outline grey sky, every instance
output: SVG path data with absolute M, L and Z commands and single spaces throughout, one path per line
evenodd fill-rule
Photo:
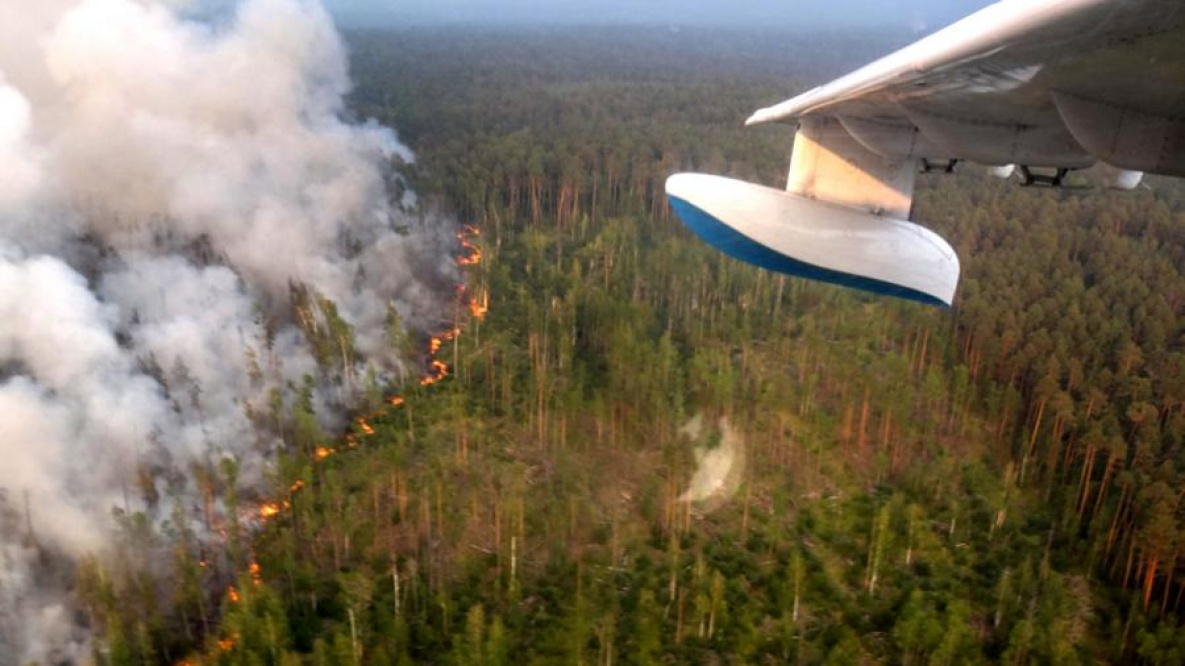
M 790 26 L 795 25 L 883 25 L 887 27 L 931 31 L 989 4 L 989 0 L 575 0 L 323 0 L 340 22 L 346 25 L 448 23 L 652 23 L 665 24 Z

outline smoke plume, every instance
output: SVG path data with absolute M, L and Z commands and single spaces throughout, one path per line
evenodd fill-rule
M 195 532 L 202 532 L 193 467 L 227 458 L 239 461 L 241 486 L 258 488 L 281 439 L 255 422 L 270 396 L 315 376 L 318 417 L 331 428 L 368 372 L 384 378 L 400 368 L 384 329 L 392 310 L 411 323 L 433 317 L 442 287 L 450 282 L 446 223 L 407 208 L 414 198 L 390 167 L 414 159 L 392 131 L 376 124 L 349 122 L 343 102 L 350 86 L 343 47 L 325 11 L 314 0 L 246 0 L 212 13 L 166 0 L 44 0 L 0 4 L 0 664 L 83 660 L 90 640 L 70 590 L 72 565 L 84 557 L 109 557 L 116 516 L 142 512 L 155 524 L 169 517 L 171 497 Z M 350 348 L 338 344 L 331 358 L 318 357 L 311 330 L 339 330 L 348 323 Z

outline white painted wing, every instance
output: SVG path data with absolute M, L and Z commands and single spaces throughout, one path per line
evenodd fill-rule
M 846 76 L 752 115 L 747 124 L 797 120 L 811 115 L 836 117 L 858 141 L 874 152 L 893 159 L 933 158 L 970 160 L 990 165 L 1018 164 L 1041 167 L 1083 168 L 1099 161 L 1124 169 L 1185 177 L 1185 0 L 1005 0 Z

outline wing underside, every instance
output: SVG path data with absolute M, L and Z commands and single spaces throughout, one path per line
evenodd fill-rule
M 788 122 L 798 125 L 785 191 L 695 174 L 674 175 L 666 186 L 673 208 L 693 231 L 727 254 L 768 269 L 928 303 L 952 304 L 959 276 L 959 260 L 948 243 L 911 221 L 915 176 L 940 164 L 950 171 L 959 160 L 980 163 L 1005 176 L 1017 165 L 1026 184 L 1060 185 L 1067 171 L 1096 166 L 1105 184 L 1122 189 L 1134 188 L 1144 172 L 1185 177 L 1185 3 L 1181 0 L 1004 0 L 916 43 L 833 82 L 753 114 L 747 123 Z
M 854 73 L 775 106 L 756 112 L 747 122 L 796 122 L 803 117 L 824 115 L 839 119 L 855 137 L 875 152 L 891 157 L 962 159 L 989 165 L 1021 164 L 1036 167 L 1081 168 L 1102 162 L 1125 169 L 1185 177 L 1185 3 L 1175 0 L 1008 0 L 991 7 Z

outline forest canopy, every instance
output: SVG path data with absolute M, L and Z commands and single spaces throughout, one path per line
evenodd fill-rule
M 456 333 L 433 343 L 449 372 L 424 385 L 373 387 L 348 434 L 320 431 L 309 399 L 280 406 L 272 416 L 287 445 L 273 479 L 275 506 L 259 533 L 232 534 L 230 556 L 209 567 L 184 534 L 175 535 L 175 577 L 151 581 L 135 570 L 83 569 L 79 580 L 94 626 L 107 638 L 99 663 L 275 664 L 510 663 L 1184 663 L 1185 502 L 1185 186 L 1162 178 L 1123 195 L 1094 189 L 1025 189 L 974 172 L 922 176 L 915 216 L 950 240 L 963 259 L 964 277 L 953 310 L 943 311 L 763 272 L 714 253 L 681 227 L 666 205 L 662 184 L 671 172 L 696 169 L 778 185 L 786 169 L 792 133 L 788 128 L 741 129 L 746 114 L 893 47 L 893 37 L 624 29 L 453 30 L 352 32 L 353 112 L 398 128 L 419 159 L 406 169 L 425 206 L 439 206 L 475 229 L 465 239 L 465 289 L 482 307 L 457 306 Z M 390 328 L 393 353 L 425 358 L 395 319 Z M 215 473 L 210 492 L 234 494 L 233 464 Z M 128 518 L 125 541 L 166 538 Z M 134 603 L 160 594 L 170 603 Z M 705 460 L 724 471 L 705 477 Z

